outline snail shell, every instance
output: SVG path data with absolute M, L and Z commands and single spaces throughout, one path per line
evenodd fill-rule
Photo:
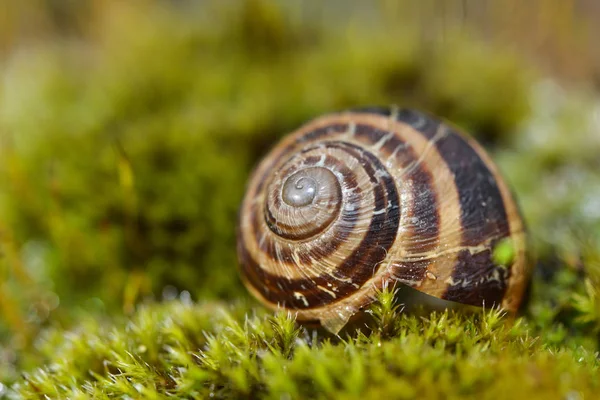
M 335 334 L 346 324 L 350 317 L 373 301 L 378 291 L 387 286 L 403 284 L 440 299 L 474 306 L 499 307 L 515 312 L 522 299 L 531 268 L 527 260 L 523 222 L 510 191 L 489 157 L 479 145 L 450 126 L 428 115 L 408 109 L 367 108 L 326 115 L 311 121 L 281 141 L 262 161 L 253 174 L 241 207 L 238 230 L 238 253 L 242 278 L 249 291 L 270 308 L 282 308 L 295 312 L 299 321 L 317 321 Z M 494 250 L 499 243 L 510 243 L 513 256 L 504 266 L 495 261 Z

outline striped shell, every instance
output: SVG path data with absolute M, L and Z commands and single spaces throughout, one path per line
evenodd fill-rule
M 267 306 L 294 311 L 299 321 L 318 321 L 331 332 L 338 332 L 352 315 L 372 302 L 377 292 L 385 286 L 403 284 L 440 299 L 476 306 L 498 306 L 514 312 L 521 302 L 530 271 L 526 256 L 524 227 L 511 193 L 489 157 L 477 143 L 429 115 L 406 109 L 369 108 L 322 116 L 308 123 L 284 139 L 267 155 L 254 172 L 241 208 L 238 232 L 238 253 L 242 278 L 248 289 Z M 500 242 L 510 243 L 513 255 L 507 265 L 498 265 L 493 250 Z

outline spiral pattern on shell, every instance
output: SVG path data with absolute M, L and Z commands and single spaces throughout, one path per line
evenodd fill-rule
M 284 139 L 261 162 L 252 176 L 241 208 L 238 230 L 238 250 L 242 279 L 250 291 L 269 307 L 293 310 L 299 320 L 317 321 L 335 333 L 358 311 L 373 301 L 377 291 L 390 284 L 403 284 L 440 299 L 476 306 L 500 306 L 510 311 L 516 310 L 523 296 L 530 269 L 525 250 L 525 235 L 519 212 L 509 190 L 491 160 L 479 145 L 449 125 L 421 112 L 406 109 L 368 108 L 327 115 L 313 120 Z M 495 245 L 510 240 L 514 255 L 507 265 L 499 265 L 493 255 Z

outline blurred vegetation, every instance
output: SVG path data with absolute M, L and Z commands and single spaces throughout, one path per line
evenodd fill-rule
M 252 0 L 219 2 L 165 1 L 36 1 L 3 3 L 0 21 L 0 381 L 10 385 L 24 371 L 47 365 L 19 383 L 20 394 L 74 397 L 105 393 L 146 397 L 163 394 L 206 396 L 210 387 L 217 396 L 269 395 L 310 396 L 304 386 L 311 375 L 265 382 L 265 374 L 284 368 L 303 370 L 303 363 L 322 360 L 321 369 L 337 368 L 331 363 L 347 355 L 359 366 L 390 362 L 376 351 L 377 337 L 330 344 L 288 344 L 283 354 L 271 348 L 277 328 L 295 340 L 287 321 L 271 324 L 252 305 L 236 274 L 235 217 L 249 171 L 275 140 L 320 113 L 369 104 L 394 104 L 425 109 L 455 122 L 484 142 L 506 175 L 521 203 L 539 260 L 529 303 L 513 337 L 500 325 L 485 338 L 469 339 L 470 324 L 484 324 L 493 314 L 476 319 L 439 315 L 423 320 L 403 316 L 392 330 L 385 352 L 421 352 L 448 360 L 452 373 L 427 371 L 427 363 L 412 366 L 425 375 L 411 388 L 411 373 L 380 372 L 339 393 L 370 394 L 386 379 L 403 378 L 381 387 L 380 397 L 403 386 L 408 398 L 423 395 L 430 379 L 454 380 L 456 371 L 499 367 L 493 373 L 508 379 L 513 368 L 535 375 L 548 394 L 590 393 L 598 388 L 597 365 L 600 325 L 600 103 L 594 90 L 600 59 L 591 49 L 595 25 L 587 24 L 596 8 L 593 2 L 446 1 L 317 2 Z M 209 338 L 224 332 L 238 335 L 230 341 L 252 341 L 234 355 L 217 348 L 230 365 L 206 358 Z M 479 343 L 462 353 L 460 339 L 420 337 L 449 318 L 463 325 L 459 338 Z M 322 397 L 332 397 L 346 371 L 341 368 L 331 382 L 324 379 Z M 456 394 L 478 394 L 491 380 L 482 375 Z M 578 382 L 561 384 L 561 392 L 551 388 L 561 370 Z M 230 309 L 227 321 L 211 316 L 215 309 Z M 512 351 L 499 360 L 503 340 Z M 189 306 L 190 297 L 204 305 Z M 267 350 L 270 361 L 257 356 Z M 138 303 L 148 304 L 135 313 Z M 0 382 L 0 396 L 7 390 Z

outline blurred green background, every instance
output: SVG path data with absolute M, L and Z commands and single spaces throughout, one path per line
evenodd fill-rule
M 35 349 L 37 337 L 47 326 L 69 328 L 83 315 L 112 316 L 130 314 L 139 303 L 177 298 L 236 300 L 249 297 L 237 277 L 234 234 L 237 209 L 251 168 L 276 140 L 318 114 L 361 105 L 398 105 L 426 109 L 452 121 L 480 139 L 498 161 L 522 206 L 540 260 L 534 283 L 542 291 L 526 312 L 542 321 L 564 320 L 570 309 L 563 299 L 586 277 L 596 286 L 600 276 L 600 107 L 597 90 L 600 85 L 600 52 L 595 47 L 600 30 L 593 22 L 600 10 L 595 1 L 371 1 L 152 1 L 0 0 L 0 381 L 12 382 L 21 370 L 36 367 Z M 563 287 L 549 284 L 561 274 Z

